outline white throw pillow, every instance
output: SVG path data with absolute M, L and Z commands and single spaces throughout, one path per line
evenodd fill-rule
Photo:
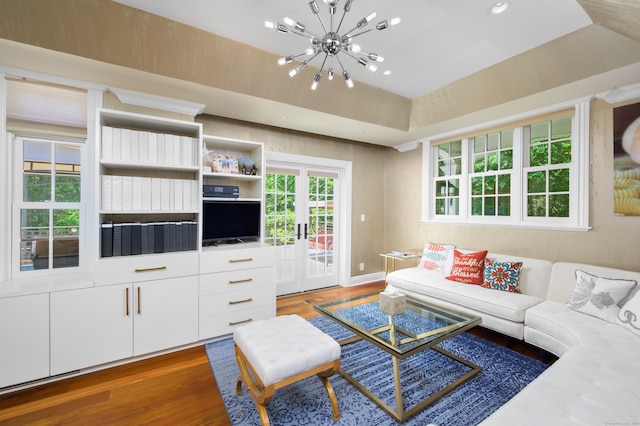
M 446 244 L 425 243 L 423 250 L 422 257 L 418 266 L 423 267 L 421 268 L 444 271 L 445 265 L 449 256 L 449 254 L 455 247 L 454 245 Z
M 616 323 L 616 319 L 621 307 L 626 301 L 630 290 L 638 284 L 633 280 L 612 279 L 600 277 L 590 274 L 580 270 L 576 270 L 576 286 L 573 294 L 570 300 L 567 304 L 570 308 L 583 313 L 597 317 L 612 323 Z
M 630 292 L 626 302 L 620 310 L 616 318 L 617 323 L 622 326 L 629 329 L 636 334 L 640 335 L 640 287 L 636 286 Z

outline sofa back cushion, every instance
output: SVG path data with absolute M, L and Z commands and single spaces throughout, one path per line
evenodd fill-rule
M 612 279 L 634 280 L 640 283 L 640 272 L 629 271 L 625 270 L 605 267 L 571 262 L 555 262 L 552 267 L 549 290 L 545 299 L 566 303 L 570 300 L 576 286 L 576 270 L 580 270 L 596 276 Z

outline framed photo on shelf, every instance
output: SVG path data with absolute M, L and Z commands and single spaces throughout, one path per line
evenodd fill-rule
M 239 174 L 238 163 L 238 157 L 234 156 L 214 154 L 212 160 L 212 168 L 214 173 L 233 174 Z

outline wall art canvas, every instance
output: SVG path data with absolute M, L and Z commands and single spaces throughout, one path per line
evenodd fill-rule
M 614 108 L 613 114 L 614 122 L 614 214 L 624 216 L 640 216 L 640 102 L 630 105 Z

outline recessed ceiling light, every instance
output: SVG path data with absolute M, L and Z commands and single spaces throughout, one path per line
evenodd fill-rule
M 501 1 L 492 5 L 490 9 L 489 8 L 489 13 L 492 15 L 497 15 L 502 13 L 506 10 L 507 10 L 510 5 L 510 1 Z

